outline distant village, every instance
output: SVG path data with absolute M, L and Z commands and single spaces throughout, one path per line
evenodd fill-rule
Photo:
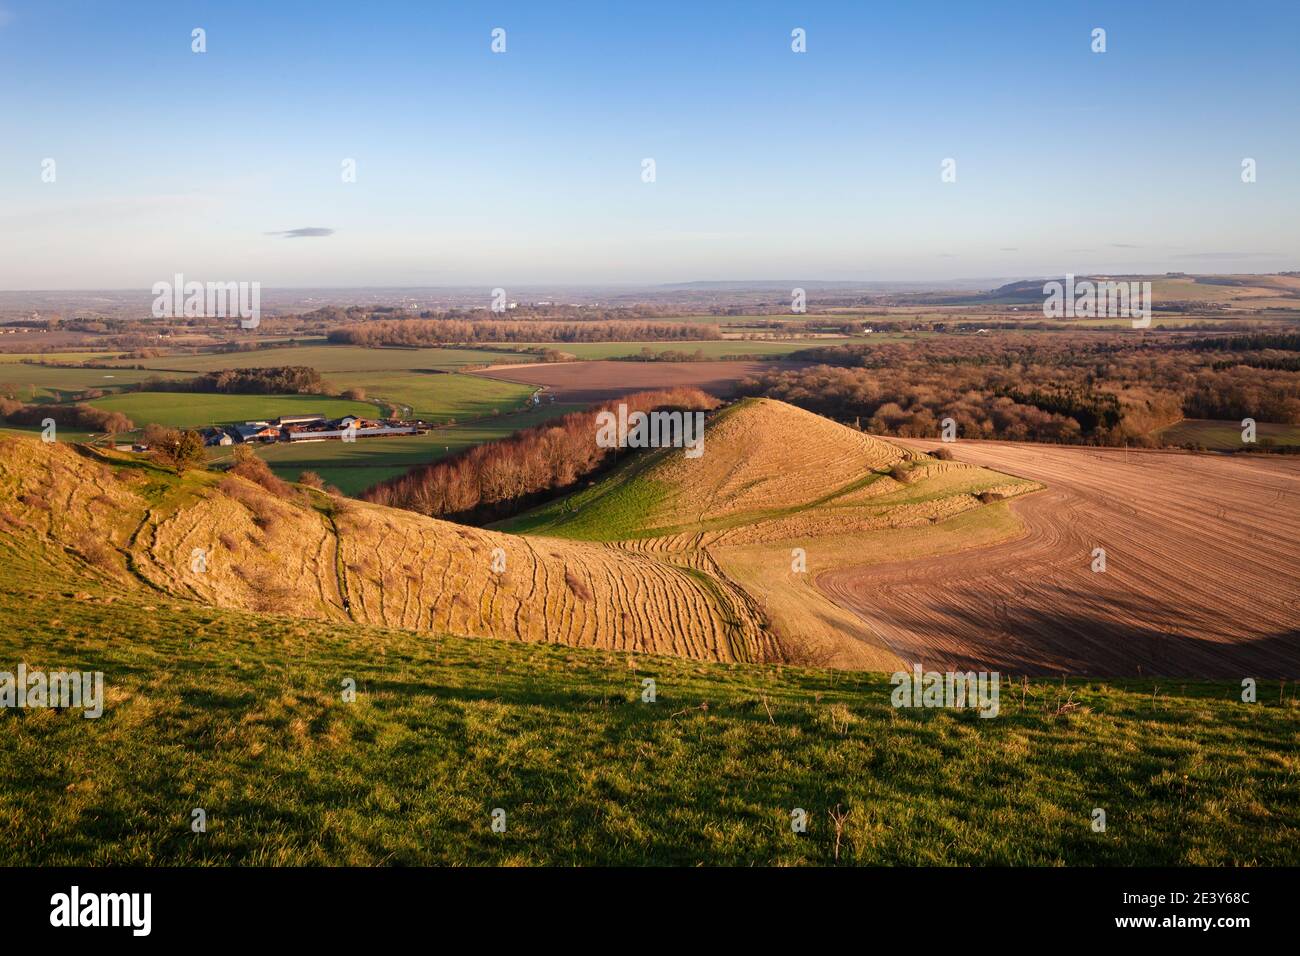
M 206 446 L 224 446 L 246 443 L 300 442 L 338 440 L 348 441 L 363 438 L 426 434 L 431 427 L 423 421 L 389 420 L 371 420 L 348 415 L 337 419 L 327 419 L 323 414 L 285 416 L 272 420 L 260 420 L 207 428 L 200 431 Z

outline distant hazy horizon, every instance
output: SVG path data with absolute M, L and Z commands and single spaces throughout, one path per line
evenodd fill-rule
M 178 273 L 200 281 L 258 281 L 267 289 L 597 286 L 630 287 L 721 281 L 948 281 L 975 276 L 1276 272 L 1300 267 L 1300 129 L 1285 117 L 1300 115 L 1300 6 L 1278 0 L 1230 10 L 1206 2 L 1100 3 L 1077 7 L 1025 3 L 900 5 L 877 9 L 840 1 L 805 12 L 779 5 L 719 6 L 665 2 L 642 8 L 575 2 L 561 14 L 524 3 L 448 10 L 414 1 L 326 8 L 231 2 L 207 9 L 144 1 L 122 9 L 54 0 L 0 0 L 0 113 L 7 119 L 0 155 L 0 290 L 143 290 Z M 794 29 L 806 31 L 806 53 L 791 50 Z M 1105 29 L 1106 52 L 1092 52 L 1094 29 Z M 505 53 L 491 51 L 496 28 L 504 30 Z M 1242 182 L 1243 161 L 1254 161 L 1255 182 Z M 202 28 L 205 52 L 193 53 L 193 30 Z M 654 160 L 654 182 L 644 181 L 644 160 Z

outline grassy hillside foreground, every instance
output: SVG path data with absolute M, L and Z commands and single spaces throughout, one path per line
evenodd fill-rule
M 999 718 L 890 707 L 887 676 L 752 665 L 728 665 L 406 632 L 215 609 L 82 578 L 56 554 L 37 559 L 0 535 L 0 661 L 3 665 L 104 671 L 108 706 L 99 720 L 48 710 L 0 711 L 0 864 L 830 864 L 838 861 L 843 864 L 1295 864 L 1300 861 L 1297 705 L 1293 687 L 1261 684 L 1259 704 L 1241 704 L 1234 685 L 1097 683 L 1004 685 Z M 191 811 L 200 806 L 208 815 L 207 833 L 191 832 Z M 791 832 L 790 812 L 808 810 L 808 833 Z M 1107 810 L 1107 832 L 1090 828 L 1093 807 Z M 657 702 L 640 701 L 645 678 L 657 682 Z M 494 808 L 506 810 L 506 832 L 490 829 Z M 345 678 L 356 680 L 356 702 L 341 699 Z

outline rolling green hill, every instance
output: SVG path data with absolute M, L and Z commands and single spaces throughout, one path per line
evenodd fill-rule
M 628 455 L 628 461 L 603 479 L 565 498 L 553 501 L 497 526 L 504 530 L 590 540 L 612 541 L 710 533 L 713 540 L 782 540 L 823 535 L 866 524 L 901 507 L 947 500 L 973 505 L 978 492 L 998 488 L 1008 494 L 1032 490 L 1038 486 L 986 470 L 918 455 L 786 403 L 768 399 L 744 399 L 724 409 L 707 421 L 703 453 L 692 460 L 679 448 Z

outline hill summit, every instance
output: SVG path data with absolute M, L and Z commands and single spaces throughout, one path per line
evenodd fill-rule
M 694 459 L 681 454 L 661 454 L 643 473 L 644 478 L 671 489 L 660 503 L 659 514 L 692 514 L 699 520 L 810 505 L 848 484 L 907 458 L 900 448 L 800 408 L 774 399 L 745 399 L 716 416 L 706 428 L 704 454 Z

